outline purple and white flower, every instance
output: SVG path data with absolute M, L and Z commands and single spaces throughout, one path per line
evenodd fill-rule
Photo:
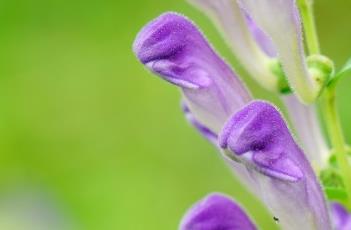
M 260 85 L 271 92 L 284 92 L 289 91 L 289 86 L 284 76 L 280 74 L 274 75 L 271 70 L 275 67 L 280 72 L 281 65 L 277 62 L 278 56 L 291 87 L 298 90 L 309 93 L 313 91 L 308 89 L 308 82 L 313 82 L 313 77 L 307 69 L 302 40 L 301 21 L 293 0 L 283 1 L 265 1 L 258 3 L 264 6 L 268 6 L 267 9 L 255 5 L 252 10 L 257 10 L 252 14 L 245 8 L 245 4 L 255 4 L 255 1 L 247 1 L 238 2 L 234 0 L 187 0 L 193 5 L 207 14 L 218 26 L 228 44 L 243 66 Z M 316 110 L 314 105 L 307 105 L 301 104 L 296 96 L 282 94 L 281 97 L 289 112 L 290 117 L 296 130 L 298 139 L 305 151 L 308 158 L 316 169 L 321 169 L 326 165 L 329 151 L 320 127 Z M 260 27 L 253 18 L 260 17 L 258 21 L 267 24 Z M 299 92 L 295 91 L 296 95 L 299 96 Z M 306 132 L 306 130 L 311 130 L 311 132 Z M 279 4 L 284 5 L 282 8 Z M 271 24 L 273 28 L 269 28 Z
M 253 99 L 250 93 L 234 71 L 216 52 L 196 26 L 184 16 L 173 12 L 164 13 L 146 25 L 138 34 L 133 45 L 133 50 L 140 62 L 151 71 L 163 79 L 178 87 L 182 94 L 182 109 L 188 121 L 206 138 L 218 148 L 221 155 L 243 184 L 266 205 L 274 217 L 279 218 L 279 226 L 286 230 L 301 229 L 311 230 L 350 229 L 351 217 L 340 205 L 334 204 L 329 208 L 317 176 L 328 163 L 329 151 L 319 126 L 314 105 L 304 105 L 299 102 L 310 103 L 316 100 L 326 83 L 325 74 L 315 63 L 324 57 L 305 57 L 301 22 L 299 13 L 295 0 L 188 0 L 194 5 L 208 13 L 216 22 L 222 30 L 234 53 L 246 69 L 263 87 L 272 92 L 287 94 L 292 90 L 295 95 L 281 95 L 287 107 L 299 139 L 295 140 L 282 115 L 276 107 L 268 102 Z M 215 193 L 208 196 L 193 206 L 186 214 L 180 224 L 179 230 L 194 230 L 238 229 L 249 230 L 257 228 L 243 209 L 227 196 Z

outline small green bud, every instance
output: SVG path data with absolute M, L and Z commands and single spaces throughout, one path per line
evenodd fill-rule
M 312 55 L 307 58 L 307 63 L 309 72 L 315 84 L 315 88 L 320 92 L 321 90 L 326 84 L 327 83 L 334 72 L 334 63 L 328 58 L 322 55 Z
M 279 92 L 283 94 L 287 94 L 291 92 L 292 92 L 284 72 L 282 68 L 282 66 L 278 59 L 271 59 L 268 64 L 268 67 L 273 74 L 277 77 L 277 87 Z

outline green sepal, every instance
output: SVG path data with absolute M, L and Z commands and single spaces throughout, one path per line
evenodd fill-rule
M 329 80 L 334 74 L 334 64 L 332 60 L 325 56 L 321 55 L 313 54 L 315 55 L 308 56 L 307 59 L 307 64 L 310 76 L 311 76 L 313 80 L 318 93 L 319 94 L 321 93 L 324 87 L 328 84 Z
M 271 59 L 268 66 L 270 70 L 278 79 L 277 78 L 277 83 L 278 91 L 283 94 L 288 94 L 292 92 L 284 72 L 281 64 L 278 59 Z

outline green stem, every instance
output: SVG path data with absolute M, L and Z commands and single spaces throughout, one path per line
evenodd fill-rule
M 335 99 L 335 87 L 334 86 L 330 87 L 325 87 L 325 94 L 322 103 L 322 105 L 325 111 L 324 115 L 326 124 L 328 130 L 330 142 L 335 153 L 339 169 L 347 194 L 347 199 L 344 204 L 351 210 L 351 169 L 350 165 L 348 161 L 348 153 L 349 149 L 345 142 L 339 118 L 337 111 Z M 314 19 L 313 8 L 313 0 L 298 0 L 298 2 L 303 23 L 307 47 L 310 55 L 313 54 L 319 54 L 320 52 L 318 38 Z
M 319 44 L 315 23 L 313 9 L 313 1 L 311 0 L 298 0 L 298 3 L 303 23 L 307 47 L 310 55 L 313 54 L 318 54 L 320 53 Z
M 335 152 L 338 165 L 343 181 L 347 194 L 347 200 L 344 204 L 351 210 L 351 168 L 348 159 L 348 148 L 345 142 L 337 110 L 335 101 L 335 88 L 333 87 L 331 88 L 326 88 L 323 102 L 324 102 L 323 106 L 325 110 L 325 120 L 329 135 L 331 143 Z

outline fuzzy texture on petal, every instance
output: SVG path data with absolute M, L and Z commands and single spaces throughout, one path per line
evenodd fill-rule
M 308 71 L 304 51 L 301 21 L 297 6 L 295 0 L 238 0 L 242 7 L 266 34 L 271 38 L 283 66 L 284 71 L 289 81 L 290 85 L 301 101 L 305 103 L 312 103 L 318 95 L 320 86 L 313 80 Z
M 157 74 L 164 79 L 180 87 L 184 95 L 184 101 L 196 119 L 214 133 L 218 133 L 229 116 L 251 100 L 251 96 L 242 83 L 224 60 L 218 56 L 195 25 L 185 17 L 176 13 L 168 12 L 160 16 L 146 25 L 136 37 L 133 47 L 135 54 L 142 63 L 153 72 Z
M 232 116 L 228 121 L 219 136 L 219 144 L 227 153 L 231 158 L 245 165 L 250 173 L 252 178 L 256 181 L 256 189 L 264 202 L 273 214 L 278 218 L 281 228 L 289 230 L 297 229 L 330 230 L 330 226 L 329 217 L 323 193 L 316 177 L 308 161 L 301 150 L 295 142 L 284 120 L 281 115 L 274 106 L 266 102 L 260 101 L 254 101 Z
M 205 13 L 212 19 L 222 33 L 225 39 L 235 55 L 243 66 L 258 83 L 268 90 L 277 92 L 279 89 L 278 82 L 278 78 L 272 74 L 270 70 L 266 66 L 270 59 L 270 56 L 265 53 L 274 54 L 274 51 L 270 41 L 269 37 L 265 36 L 262 30 L 259 29 L 254 21 L 244 13 L 235 0 L 187 0 L 193 5 Z
M 329 150 L 321 129 L 318 118 L 316 109 L 314 105 L 305 105 L 301 104 L 297 98 L 293 94 L 288 96 L 283 96 L 282 98 L 285 105 L 288 111 L 293 125 L 294 125 L 297 135 L 299 141 L 307 157 L 315 169 L 321 169 L 325 167 L 327 163 L 329 156 Z
M 214 193 L 209 195 L 201 200 L 188 210 L 182 220 L 180 225 L 179 230 L 242 230 L 254 230 L 257 228 L 255 226 L 242 208 L 238 205 L 230 198 L 224 195 L 218 193 Z
M 350 230 L 351 228 L 351 215 L 341 204 L 337 203 L 332 203 L 331 206 L 331 212 L 334 228 L 336 230 Z

